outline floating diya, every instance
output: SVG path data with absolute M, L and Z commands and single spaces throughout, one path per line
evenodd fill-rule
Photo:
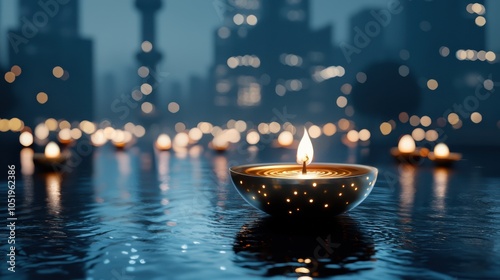
M 377 168 L 369 166 L 353 164 L 321 163 L 311 164 L 314 152 L 311 141 L 306 130 L 299 144 L 297 152 L 297 164 L 256 164 L 231 167 L 230 171 L 233 184 L 244 200 L 256 208 L 272 215 L 281 216 L 328 216 L 337 215 L 355 208 L 369 195 L 375 183 L 378 172 Z
M 50 167 L 54 168 L 60 165 L 65 163 L 69 158 L 70 154 L 66 152 L 61 153 L 59 146 L 54 142 L 49 142 L 45 148 L 44 153 L 37 153 L 33 154 L 33 161 L 35 165 L 43 169 L 50 168 Z
M 429 150 L 422 148 L 423 149 L 417 148 L 414 140 L 412 136 L 407 134 L 402 136 L 398 143 L 398 146 L 391 149 L 391 155 L 399 161 L 404 162 L 411 162 L 419 159 L 426 156 Z
M 433 152 L 429 153 L 428 158 L 433 161 L 436 165 L 445 166 L 450 165 L 459 160 L 463 157 L 460 153 L 450 153 L 448 146 L 444 143 L 438 143 L 434 148 Z
M 155 147 L 160 151 L 166 151 L 171 149 L 172 145 L 171 138 L 166 134 L 160 134 L 157 139 L 155 143 Z

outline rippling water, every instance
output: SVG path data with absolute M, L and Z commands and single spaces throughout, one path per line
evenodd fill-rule
M 356 159 L 349 154 L 332 155 L 321 153 L 317 160 L 325 162 L 330 160 L 367 163 L 379 168 L 379 178 L 370 196 L 359 206 L 348 214 L 321 220 L 295 221 L 274 219 L 254 209 L 243 201 L 230 182 L 228 168 L 236 164 L 263 162 L 294 161 L 294 151 L 277 149 L 260 151 L 231 151 L 226 154 L 216 154 L 196 146 L 186 151 L 156 153 L 135 148 L 127 151 L 116 151 L 107 147 L 95 151 L 91 157 L 63 175 L 52 173 L 18 174 L 17 183 L 16 273 L 8 272 L 6 262 L 0 273 L 2 279 L 210 279 L 234 279 L 264 277 L 327 277 L 375 279 L 405 278 L 424 279 L 500 279 L 500 176 L 493 162 L 483 162 L 485 157 L 472 153 L 454 169 L 434 168 L 430 163 L 415 167 L 395 164 L 387 158 L 385 151 Z M 1 248 L 3 256 L 7 249 L 5 241 Z M 6 184 L 3 180 L 1 192 L 6 193 Z

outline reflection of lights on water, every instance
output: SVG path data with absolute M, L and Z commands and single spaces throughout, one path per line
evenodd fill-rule
M 20 153 L 21 173 L 24 175 L 32 175 L 34 172 L 35 167 L 34 164 L 33 159 L 34 151 L 30 148 L 23 148 Z
M 399 182 L 401 187 L 400 200 L 400 208 L 404 214 L 409 214 L 411 211 L 411 207 L 413 206 L 415 193 L 416 192 L 415 187 L 415 174 L 416 170 L 414 166 L 407 164 L 403 164 L 405 165 L 400 165 L 399 170 Z
M 129 175 L 131 172 L 132 171 L 131 166 L 131 162 L 130 155 L 122 151 L 118 151 L 116 154 L 116 155 L 118 166 L 119 173 L 122 175 Z
M 203 147 L 200 145 L 193 145 L 189 150 L 189 156 L 193 158 L 198 158 L 203 152 Z
M 216 156 L 214 159 L 214 170 L 219 182 L 221 183 L 225 183 L 228 177 L 228 171 L 227 173 L 228 167 L 228 162 L 226 157 L 222 156 Z
M 448 169 L 444 168 L 436 168 L 434 171 L 434 180 L 433 185 L 434 195 L 433 208 L 437 210 L 444 210 L 445 208 L 445 198 L 447 190 L 448 184 Z
M 168 189 L 168 179 L 169 173 L 170 167 L 169 169 L 170 161 L 170 153 L 168 152 L 161 152 L 163 153 L 158 153 L 156 154 L 157 160 L 157 170 L 160 183 L 160 188 L 162 188 L 166 190 Z
M 48 208 L 52 215 L 53 214 L 59 214 L 59 213 L 61 209 L 61 191 L 60 193 L 61 185 L 61 179 L 59 174 L 55 173 L 48 173 L 50 174 L 46 174 L 46 186 L 47 196 Z

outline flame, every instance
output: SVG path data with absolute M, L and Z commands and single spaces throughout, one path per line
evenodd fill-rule
M 297 152 L 297 163 L 302 164 L 305 162 L 306 164 L 307 165 L 311 163 L 313 158 L 314 152 L 312 144 L 306 129 L 304 127 L 304 133 L 302 138 L 299 144 Z
M 55 143 L 53 142 L 49 142 L 45 148 L 45 156 L 48 158 L 56 158 L 60 156 L 60 150 L 59 146 Z
M 436 145 L 434 149 L 434 153 L 435 157 L 440 158 L 444 158 L 448 157 L 450 153 L 447 145 L 443 143 L 440 143 Z
M 166 134 L 160 134 L 157 139 L 156 142 L 156 147 L 160 150 L 169 150 L 171 147 L 171 138 Z
M 399 152 L 404 153 L 412 153 L 415 151 L 416 147 L 415 141 L 414 140 L 411 135 L 403 135 L 398 144 L 398 148 Z

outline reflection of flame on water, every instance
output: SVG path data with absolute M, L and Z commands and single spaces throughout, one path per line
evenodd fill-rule
M 449 176 L 448 169 L 444 168 L 436 168 L 433 175 L 434 175 L 434 179 L 433 184 L 434 195 L 433 208 L 436 210 L 441 211 L 445 210 L 445 198 L 447 190 L 448 184 L 448 178 Z
M 48 206 L 49 211 L 51 214 L 56 215 L 61 211 L 61 195 L 60 191 L 61 187 L 61 178 L 59 174 L 55 173 L 50 173 L 46 175 L 46 186 Z
M 220 183 L 224 183 L 226 182 L 228 178 L 228 174 L 227 169 L 228 171 L 228 165 L 227 158 L 223 156 L 216 156 L 214 159 L 214 170 L 216 175 L 219 182 Z
M 244 225 L 236 235 L 233 249 L 237 257 L 233 260 L 238 266 L 251 270 L 259 276 L 300 276 L 299 279 L 312 279 L 312 277 L 326 277 L 340 275 L 354 275 L 362 270 L 370 269 L 370 261 L 375 253 L 373 239 L 369 235 L 364 233 L 358 223 L 348 216 L 339 216 L 328 219 L 291 220 L 269 217 L 258 220 L 249 225 Z
M 131 172 L 131 160 L 129 155 L 123 151 L 117 151 L 116 154 L 116 156 L 118 164 L 118 168 L 121 175 L 129 175 Z
M 21 151 L 20 155 L 21 169 L 21 173 L 24 175 L 33 175 L 35 167 L 34 164 L 33 159 L 34 151 L 30 148 L 23 148 Z
M 34 151 L 30 148 L 23 148 L 20 153 L 21 171 L 23 175 L 24 193 L 24 198 L 27 206 L 32 204 L 34 194 L 33 189 L 33 177 L 32 177 L 35 168 L 33 160 Z
M 403 214 L 410 220 L 410 213 L 413 206 L 415 193 L 416 192 L 415 187 L 415 171 L 416 173 L 415 167 L 409 164 L 402 164 L 399 168 L 400 172 L 399 181 L 401 187 L 400 200 L 400 209 Z

